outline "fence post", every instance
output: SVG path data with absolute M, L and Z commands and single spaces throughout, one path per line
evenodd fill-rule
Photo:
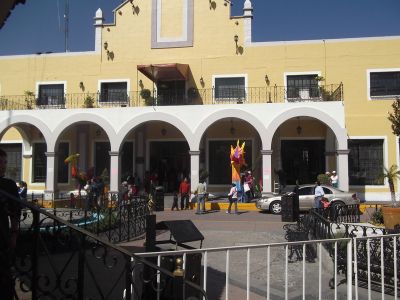
M 183 281 L 184 275 L 184 271 L 182 268 L 183 261 L 180 257 L 176 259 L 175 264 L 176 262 L 176 267 L 173 273 L 174 277 L 173 282 L 173 299 L 177 300 L 181 300 L 184 299 L 184 292 L 185 290 Z
M 38 284 L 37 280 L 38 278 L 38 249 L 39 241 L 40 227 L 39 229 L 40 213 L 37 211 L 32 211 L 33 215 L 33 238 L 32 259 L 32 280 L 31 285 L 32 299 L 34 300 L 39 299 L 37 283 Z
M 352 239 L 350 239 L 347 244 L 347 300 L 352 300 L 352 260 L 353 262 L 352 255 Z

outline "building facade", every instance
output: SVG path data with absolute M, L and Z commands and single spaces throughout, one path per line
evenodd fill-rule
M 78 168 L 97 176 L 108 174 L 110 191 L 116 191 L 127 176 L 136 174 L 143 181 L 151 173 L 157 173 L 159 182 L 170 192 L 176 190 L 180 177 L 189 176 L 193 190 L 198 185 L 200 172 L 205 169 L 210 174 L 207 180 L 210 191 L 225 191 L 230 183 L 229 147 L 238 139 L 246 141 L 246 169 L 251 170 L 265 193 L 274 191 L 279 173 L 284 174 L 287 184 L 314 182 L 318 174 L 336 170 L 339 177 L 339 189 L 358 191 L 365 200 L 390 200 L 387 182 L 377 180 L 384 168 L 398 163 L 398 139 L 391 131 L 387 115 L 393 101 L 400 93 L 400 37 L 383 37 L 279 42 L 251 42 L 253 5 L 249 0 L 243 2 L 243 16 L 231 17 L 227 1 L 159 0 L 140 2 L 134 0 L 123 3 L 114 10 L 114 24 L 105 24 L 100 8 L 94 17 L 95 51 L 6 56 L 0 57 L 0 121 L 1 145 L 9 154 L 10 176 L 27 182 L 29 189 L 56 194 L 76 188 L 76 183 L 63 159 L 74 153 L 79 153 Z

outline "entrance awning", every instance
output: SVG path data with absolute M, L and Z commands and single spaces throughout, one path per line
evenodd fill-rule
M 154 82 L 164 81 L 183 80 L 187 80 L 189 66 L 186 64 L 171 63 L 169 64 L 161 64 L 139 65 L 137 66 L 137 70 L 139 71 L 147 77 Z

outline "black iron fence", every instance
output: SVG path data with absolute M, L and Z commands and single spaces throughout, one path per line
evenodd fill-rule
M 0 96 L 0 110 L 48 109 L 104 108 L 113 107 L 169 106 L 172 105 L 201 105 L 226 104 L 280 103 L 287 102 L 318 101 L 343 101 L 343 83 L 319 86 L 289 87 L 276 85 L 263 87 L 224 88 L 223 91 L 214 88 L 206 89 L 201 89 L 191 88 L 187 90 L 163 90 L 161 91 L 151 90 L 116 92 L 79 93 L 65 94 L 61 97 L 54 98 L 36 98 L 31 95 L 6 95 Z
M 309 214 L 302 219 L 302 226 L 308 232 L 308 236 L 312 239 L 349 238 L 353 238 L 353 247 L 354 249 L 352 259 L 354 263 L 354 270 L 353 274 L 355 283 L 360 286 L 370 287 L 374 290 L 393 295 L 396 289 L 400 291 L 400 279 L 397 273 L 400 268 L 400 237 L 390 233 L 400 233 L 400 231 L 392 231 L 379 227 L 347 222 L 354 222 L 357 218 L 358 205 L 355 206 L 343 207 L 336 213 L 343 212 L 343 219 L 340 217 L 333 221 L 329 219 L 329 215 L 323 215 L 319 210 L 311 210 Z M 333 262 L 336 266 L 337 273 L 347 276 L 347 249 L 346 243 L 341 244 L 339 241 L 336 246 L 331 244 L 324 244 Z M 357 214 L 352 218 L 348 219 L 350 212 Z M 332 286 L 333 278 L 330 283 Z
M 188 299 L 184 296 L 188 289 L 195 290 L 197 297 L 192 299 L 208 299 L 203 289 L 189 280 L 182 277 L 156 265 L 149 260 L 138 257 L 134 254 L 105 240 L 87 230 L 79 224 L 73 224 L 66 220 L 64 215 L 54 214 L 35 205 L 12 197 L 1 190 L 2 195 L 19 203 L 23 210 L 22 220 L 15 249 L 0 254 L 8 256 L 8 262 L 12 262 L 12 274 L 15 281 L 15 299 L 113 299 L 153 299 L 157 292 L 166 291 L 160 299 Z M 127 211 L 126 205 L 121 205 L 126 208 L 117 208 L 121 211 Z
M 88 196 L 79 197 L 75 203 L 69 199 L 45 200 L 43 196 L 37 197 L 32 196 L 29 200 L 33 199 L 33 203 L 42 207 L 47 212 L 81 228 L 82 228 L 112 243 L 119 243 L 133 240 L 144 235 L 146 228 L 146 215 L 148 215 L 147 201 L 147 197 L 143 196 L 133 197 L 122 202 L 118 194 L 106 194 L 102 196 L 102 203 L 91 203 Z M 33 217 L 32 212 L 28 209 L 22 210 L 21 229 L 25 229 L 30 227 L 33 221 Z M 46 219 L 40 221 L 44 229 L 54 227 L 54 220 L 42 216 Z

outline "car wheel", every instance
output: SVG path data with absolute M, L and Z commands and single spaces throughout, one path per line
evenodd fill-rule
M 281 202 L 279 201 L 273 201 L 270 205 L 270 212 L 273 214 L 280 214 L 282 209 L 281 204 Z

